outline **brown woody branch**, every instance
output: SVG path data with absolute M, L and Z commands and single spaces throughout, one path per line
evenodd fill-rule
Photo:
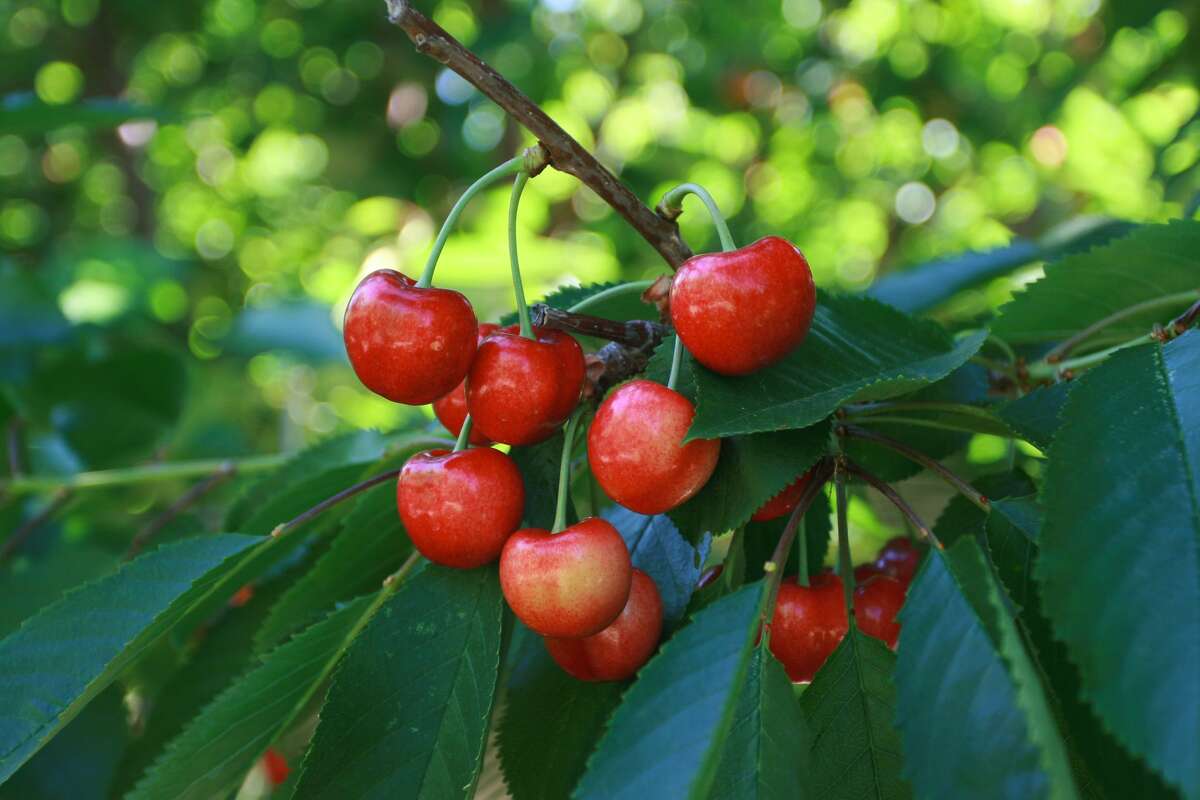
M 673 270 L 693 254 L 682 239 L 676 223 L 653 212 L 623 183 L 521 91 L 434 22 L 415 10 L 408 0 L 386 0 L 389 20 L 403 30 L 418 51 L 446 66 L 474 86 L 538 139 L 548 155 L 551 166 L 578 179 L 590 188 L 624 218 L 662 257 Z
M 532 326 L 539 328 L 556 330 L 604 339 L 636 349 L 654 349 L 669 332 L 668 326 L 647 320 L 618 321 L 586 314 L 564 310 L 539 303 L 530 308 Z

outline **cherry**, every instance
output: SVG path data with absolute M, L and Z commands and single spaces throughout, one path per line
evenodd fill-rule
M 860 586 L 873 578 L 887 575 L 879 567 L 876 563 L 864 563 L 854 568 L 854 574 L 856 586 Z
M 546 648 L 555 661 L 570 675 L 582 681 L 614 681 L 629 678 L 648 661 L 658 644 L 662 629 L 663 608 L 661 598 L 653 579 L 640 570 L 633 569 L 629 598 L 617 619 L 598 633 L 584 638 L 544 638 Z
M 512 445 L 528 445 L 542 441 L 553 435 L 575 408 L 581 395 L 585 374 L 583 351 L 570 335 L 554 330 L 535 329 L 536 339 L 523 338 L 513 327 L 492 334 L 481 343 L 467 379 L 466 400 L 475 428 L 492 440 Z
M 457 437 L 468 413 L 466 397 L 466 378 L 446 395 L 433 402 L 433 409 L 437 418 L 450 433 Z M 470 445 L 487 445 L 492 442 L 474 425 L 468 436 Z M 501 326 L 491 323 L 481 323 L 478 327 L 478 342 L 482 342 L 486 337 L 499 330 Z
M 477 320 L 469 301 L 457 291 L 435 288 L 420 288 L 410 278 L 394 270 L 384 269 L 370 273 L 358 285 L 347 307 L 344 320 L 344 341 L 352 367 L 362 383 L 370 390 L 392 401 L 412 405 L 428 403 L 446 394 L 462 381 L 471 365 L 477 346 Z
M 808 587 L 799 586 L 794 578 L 785 579 L 781 584 L 770 626 L 770 650 L 783 665 L 793 682 L 811 681 L 819 668 L 836 648 L 848 629 L 848 624 L 841 578 L 826 570 L 812 578 Z
M 884 574 L 897 579 L 906 585 L 910 584 L 918 569 L 922 558 L 922 553 L 910 539 L 903 537 L 897 537 L 888 541 L 880 551 L 875 566 Z
M 496 560 L 508 538 L 519 526 L 524 510 L 524 484 L 518 468 L 509 456 L 491 448 L 474 448 L 451 453 L 442 449 L 416 454 L 404 465 L 397 483 L 397 506 L 406 530 L 415 547 L 429 560 L 447 566 L 466 569 L 477 567 Z
M 792 243 L 771 235 L 742 248 L 725 252 L 696 255 L 686 261 L 675 274 L 670 295 L 670 316 L 676 332 L 695 359 L 710 370 L 727 375 L 747 375 L 783 358 L 807 336 L 817 301 L 809 263 Z
M 750 518 L 754 521 L 765 521 L 775 519 L 791 513 L 795 509 L 808 486 L 811 476 L 811 471 L 803 474 L 793 483 L 786 487 L 760 507 Z
M 272 787 L 277 787 L 285 783 L 291 771 L 287 760 L 277 751 L 273 748 L 268 748 L 261 759 L 262 766 L 268 780 Z
M 904 602 L 906 591 L 906 585 L 895 578 L 884 576 L 875 576 L 856 588 L 854 594 L 854 612 L 857 625 L 864 632 L 884 642 L 891 648 L 895 648 L 900 630 L 900 625 L 895 618 Z
M 228 604 L 231 608 L 245 607 L 253 598 L 254 594 L 254 586 L 251 584 L 245 584 L 230 597 Z
M 531 629 L 544 636 L 563 638 L 582 638 L 598 633 L 612 623 L 624 609 L 629 596 L 632 578 L 632 564 L 626 544 L 615 528 L 605 520 L 591 516 L 554 534 L 542 529 L 520 529 L 508 539 L 501 554 L 499 571 L 503 594 L 516 616 Z
M 658 383 L 639 378 L 621 385 L 602 402 L 588 431 L 588 458 L 593 475 L 609 497 L 621 505 L 639 513 L 653 515 L 676 507 L 696 494 L 713 474 L 720 451 L 720 439 L 695 440 L 682 444 L 695 412 L 693 404 L 681 394 Z

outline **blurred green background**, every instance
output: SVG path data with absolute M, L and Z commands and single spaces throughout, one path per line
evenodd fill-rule
M 490 102 L 412 47 L 386 20 L 382 0 L 220 0 L 167 4 L 128 0 L 0 0 L 0 423 L 22 440 L 22 469 L 43 473 L 292 449 L 336 430 L 403 425 L 429 412 L 392 405 L 362 390 L 347 367 L 337 331 L 342 309 L 359 276 L 381 266 L 417 270 L 449 205 L 472 179 L 529 142 Z M 1053 0 L 743 0 L 737 3 L 615 0 L 441 0 L 416 4 L 511 79 L 652 203 L 670 184 L 693 179 L 713 191 L 741 243 L 774 232 L 800 244 L 822 286 L 857 291 L 887 272 L 933 257 L 1039 235 L 1082 214 L 1151 221 L 1179 215 L 1199 187 L 1198 4 Z M 648 277 L 665 269 L 654 253 L 589 190 L 549 170 L 531 183 L 521 210 L 523 261 L 531 297 L 562 284 Z M 472 206 L 441 260 L 438 281 L 466 291 L 485 320 L 511 309 L 503 229 L 508 188 L 500 187 Z M 985 287 L 951 312 L 973 315 L 1002 301 L 1029 270 Z M 696 251 L 717 247 L 707 216 L 690 199 L 682 230 Z M 105 116 L 122 110 L 97 98 L 136 104 L 152 117 L 110 128 Z M 148 509 L 159 497 L 141 497 L 124 510 Z

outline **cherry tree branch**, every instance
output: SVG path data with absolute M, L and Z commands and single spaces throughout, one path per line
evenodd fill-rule
M 534 327 L 579 334 L 616 342 L 632 348 L 653 350 L 669 332 L 668 326 L 647 320 L 619 321 L 556 308 L 540 303 L 531 307 L 532 323 Z
M 623 183 L 521 91 L 442 28 L 413 8 L 409 0 L 386 0 L 389 20 L 405 32 L 417 50 L 449 68 L 493 101 L 519 124 L 535 136 L 548 156 L 549 164 L 559 171 L 572 175 L 590 188 L 624 218 L 661 256 L 674 270 L 693 254 L 681 237 L 676 224 L 651 210 Z

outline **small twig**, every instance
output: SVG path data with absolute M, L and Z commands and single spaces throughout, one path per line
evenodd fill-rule
M 763 613 L 769 618 L 772 613 L 789 554 L 797 534 L 800 523 L 833 473 L 833 463 L 828 459 L 824 459 L 813 468 L 809 482 L 796 507 L 789 518 L 770 560 L 764 564 L 764 571 L 767 575 L 766 600 Z
M 902 442 L 885 435 L 851 425 L 841 425 L 836 429 L 839 435 L 874 443 L 891 450 L 938 475 L 983 511 L 990 512 L 990 504 L 987 498 L 973 487 L 964 479 L 936 460 Z
M 858 477 L 878 491 L 896 507 L 909 521 L 920 534 L 924 540 L 939 549 L 944 549 L 942 544 L 930 528 L 907 502 L 889 485 L 881 479 L 850 460 L 846 460 L 846 467 L 847 471 Z
M 205 480 L 193 486 L 160 514 L 141 528 L 133 538 L 124 556 L 124 560 L 129 560 L 137 556 L 144 548 L 146 543 L 170 522 L 236 473 L 236 465 L 232 462 L 226 462 Z
M 4 562 L 20 549 L 33 533 L 42 525 L 62 509 L 71 498 L 71 492 L 66 489 L 59 489 L 55 493 L 50 503 L 21 526 L 8 538 L 0 549 L 0 563 Z
M 374 486 L 397 477 L 402 470 L 396 469 L 372 477 L 349 487 L 324 500 L 292 519 L 277 526 L 272 531 L 270 535 L 276 538 L 319 515 L 333 506 Z
M 389 20 L 403 30 L 417 50 L 449 68 L 492 100 L 520 125 L 530 131 L 546 150 L 551 166 L 580 180 L 612 207 L 654 248 L 672 268 L 676 268 L 692 255 L 674 222 L 656 214 L 643 204 L 631 190 L 522 92 L 438 25 L 414 9 L 408 0 L 386 0 Z
M 854 600 L 855 579 L 849 543 L 848 500 L 846 485 L 846 462 L 844 456 L 838 459 L 835 475 L 835 483 L 838 548 L 838 572 L 843 587 L 845 607 L 849 624 L 855 625 Z
M 648 342 L 646 347 L 634 349 L 611 341 L 594 354 L 588 354 L 585 359 L 587 373 L 586 396 L 591 397 L 603 396 L 611 387 L 645 370 L 657 344 Z
M 1053 348 L 1044 358 L 1047 363 L 1058 364 L 1078 346 L 1095 334 L 1126 319 L 1160 308 L 1176 306 L 1186 301 L 1197 297 L 1198 289 L 1150 299 L 1117 311 L 1093 323 Z
M 543 304 L 535 304 L 531 309 L 531 317 L 534 327 L 564 331 L 609 340 L 635 349 L 654 348 L 668 334 L 669 330 L 664 324 L 645 320 L 617 321 L 595 316 L 559 309 Z
M 10 421 L 7 427 L 7 456 L 10 475 L 15 478 L 23 475 L 26 471 L 23 457 L 22 438 L 22 432 L 25 422 L 19 417 L 14 416 Z
M 1200 317 L 1200 299 L 1189 308 L 1189 309 L 1174 320 L 1169 324 L 1168 329 L 1176 337 L 1180 336 L 1195 324 Z

